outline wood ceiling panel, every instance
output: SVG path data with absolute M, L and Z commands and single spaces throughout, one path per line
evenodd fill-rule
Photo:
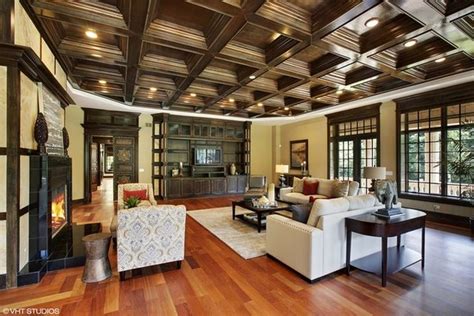
M 116 100 L 122 99 L 126 104 L 191 112 L 202 112 L 243 117 L 275 117 L 297 115 L 440 77 L 473 69 L 474 45 L 474 14 L 471 1 L 339 0 L 228 0 L 224 1 L 208 0 L 97 0 L 74 1 L 20 0 L 30 14 L 34 15 L 46 39 L 56 52 L 70 79 L 82 89 Z M 370 29 L 365 23 L 372 18 L 377 18 L 379 23 Z M 87 30 L 96 32 L 97 38 L 88 38 L 84 35 Z M 405 47 L 406 42 L 413 39 L 417 41 L 413 47 Z M 100 84 L 98 80 L 107 80 L 106 85 Z

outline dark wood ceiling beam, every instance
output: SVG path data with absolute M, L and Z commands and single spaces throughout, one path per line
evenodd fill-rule
M 241 14 L 241 8 L 238 8 L 232 5 L 231 5 L 219 0 L 184 0 L 187 2 L 219 13 L 222 14 L 230 16 L 235 16 Z
M 118 30 L 127 31 L 127 26 L 125 22 L 122 18 L 121 14 L 117 14 L 114 18 L 96 11 L 96 9 L 86 10 L 88 5 L 84 1 L 82 4 L 83 10 L 78 10 L 78 6 L 71 7 L 68 5 L 64 5 L 59 2 L 45 1 L 31 0 L 31 5 L 34 9 L 36 13 L 44 18 L 48 18 L 67 23 L 77 25 L 83 27 L 86 25 L 90 28 L 106 32 L 108 30 L 116 33 Z
M 127 6 L 129 6 L 130 17 L 128 23 L 129 28 L 133 35 L 129 36 L 126 54 L 127 54 L 127 60 L 126 79 L 124 101 L 129 104 L 133 102 L 134 95 L 136 87 L 136 83 L 138 75 L 138 67 L 141 60 L 142 52 L 142 40 L 139 34 L 143 34 L 145 30 L 145 24 L 146 20 L 144 19 L 149 13 L 149 7 L 150 3 L 149 0 L 143 0 L 139 3 L 128 0 Z
M 283 76 L 277 80 L 277 89 L 280 91 L 286 91 L 298 86 L 299 86 L 304 83 L 306 83 L 302 81 L 308 81 L 306 80 L 307 79 L 303 80 L 296 78 L 285 76 Z
M 292 38 L 296 40 L 307 42 L 309 43 L 311 39 L 311 35 L 285 24 L 272 20 L 266 18 L 254 13 L 246 15 L 247 22 L 251 24 L 283 35 L 287 37 Z
M 323 27 L 317 30 L 313 30 L 312 38 L 312 42 L 317 42 L 322 38 L 338 29 L 357 17 L 362 14 L 380 4 L 384 1 L 382 0 L 365 0 L 360 3 L 330 23 Z

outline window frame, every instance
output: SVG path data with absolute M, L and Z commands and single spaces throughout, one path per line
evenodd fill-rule
M 380 135 L 380 108 L 381 102 L 352 110 L 326 115 L 327 119 L 327 160 L 327 179 L 331 178 L 331 169 L 333 172 L 335 178 L 338 173 L 338 169 L 335 165 L 335 161 L 339 161 L 337 143 L 343 141 L 353 141 L 354 151 L 354 154 L 352 158 L 354 163 L 357 161 L 358 165 L 361 161 L 361 151 L 360 144 L 362 140 L 376 139 L 376 148 L 375 152 L 376 156 L 376 165 L 379 166 L 381 161 L 381 153 L 380 148 L 381 144 Z M 375 118 L 375 132 L 373 132 L 351 135 L 339 136 L 339 124 L 362 120 L 372 119 Z M 354 181 L 360 181 L 360 186 L 362 187 L 361 179 L 362 180 L 361 168 L 354 168 L 353 174 Z M 334 136 L 331 136 L 331 126 L 334 126 Z M 358 152 L 354 149 L 359 148 Z M 333 145 L 331 151 L 331 143 Z M 331 161 L 331 155 L 333 159 Z
M 396 173 L 398 192 L 398 197 L 407 199 L 463 206 L 473 206 L 470 202 L 457 197 L 447 196 L 447 166 L 445 162 L 447 150 L 447 133 L 449 128 L 447 122 L 448 119 L 447 110 L 449 106 L 474 102 L 474 82 L 471 82 L 429 92 L 394 100 L 397 104 L 396 111 L 396 155 L 397 175 Z M 429 110 L 435 108 L 441 108 L 441 183 L 441 195 L 426 193 L 405 192 L 401 190 L 401 179 L 402 175 L 401 156 L 401 115 L 416 111 Z M 405 166 L 405 177 L 407 177 L 406 168 Z M 406 134 L 409 131 L 405 130 Z

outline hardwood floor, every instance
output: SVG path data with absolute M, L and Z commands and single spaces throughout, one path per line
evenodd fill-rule
M 47 307 L 60 308 L 63 315 L 189 315 L 208 315 L 213 314 L 242 315 L 335 314 L 386 315 L 391 314 L 404 315 L 408 314 L 473 315 L 474 271 L 474 240 L 469 231 L 430 223 L 426 233 L 427 240 L 425 269 L 422 273 L 419 263 L 401 272 L 389 277 L 387 287 L 382 289 L 379 277 L 356 270 L 349 277 L 341 273 L 335 273 L 311 285 L 294 272 L 277 261 L 264 256 L 250 260 L 244 260 L 188 216 L 186 227 L 186 257 L 181 270 L 176 270 L 174 264 L 145 269 L 131 279 L 120 282 L 116 270 L 116 252 L 111 249 L 109 254 L 114 272 L 112 279 L 95 284 L 83 284 L 81 280 L 82 268 L 74 268 L 48 273 L 39 284 L 0 292 L 0 312 L 7 307 Z M 107 225 L 113 213 L 113 203 L 105 190 L 94 195 L 93 204 L 74 207 L 74 221 L 81 222 L 104 221 Z M 197 209 L 226 206 L 236 197 L 176 200 L 164 203 L 185 204 L 188 209 Z M 420 242 L 420 232 L 409 233 L 408 246 L 418 249 Z

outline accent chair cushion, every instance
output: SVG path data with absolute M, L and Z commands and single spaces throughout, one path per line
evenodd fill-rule
M 303 193 L 303 191 L 304 177 L 303 179 L 296 177 L 294 177 L 293 180 L 293 190 L 291 191 L 298 193 Z
M 341 197 L 342 198 L 326 199 L 320 199 L 314 202 L 308 219 L 307 224 L 308 225 L 316 227 L 318 223 L 320 217 L 326 215 L 330 214 L 334 214 L 348 211 L 350 206 L 349 202 L 347 198 Z
M 290 208 L 292 212 L 292 219 L 299 222 L 304 223 L 306 223 L 308 220 L 312 205 L 308 203 L 306 204 L 292 205 Z
M 123 193 L 123 199 L 126 200 L 131 197 L 135 197 L 140 199 L 141 200 L 146 200 L 148 199 L 147 190 L 145 189 L 141 190 L 124 190 Z
M 350 181 L 349 184 L 348 196 L 356 196 L 358 194 L 360 183 L 356 181 Z
M 303 194 L 306 195 L 313 195 L 317 194 L 318 186 L 319 182 L 317 181 L 312 181 L 304 180 L 303 185 Z

